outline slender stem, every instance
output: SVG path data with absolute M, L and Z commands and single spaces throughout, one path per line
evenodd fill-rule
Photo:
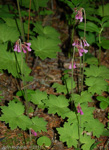
M 30 18 L 31 6 L 31 0 L 30 1 L 29 8 L 29 12 L 28 25 L 28 32 L 27 37 L 27 41 L 29 41 L 29 37 L 30 25 Z
M 73 65 L 75 52 L 75 46 L 73 52 L 72 65 L 72 74 L 71 87 L 71 92 L 72 100 L 71 98 L 72 101 L 72 105 L 74 103 L 74 99 L 73 88 Z
M 85 9 L 83 7 L 84 17 L 84 37 L 86 37 L 86 16 Z
M 80 123 L 78 115 L 76 113 L 76 117 L 78 122 L 78 136 L 79 140 L 78 143 L 77 148 L 80 148 Z
M 82 77 L 82 81 L 80 82 L 82 82 L 81 86 L 82 84 L 81 91 L 85 90 L 84 89 L 83 87 L 84 75 L 84 70 L 85 66 L 84 66 L 85 54 L 83 52 L 83 64 Z
M 101 63 L 101 34 L 103 29 L 102 27 L 99 33 L 99 62 L 98 64 L 100 67 Z
M 31 130 L 31 128 L 29 129 L 30 141 L 30 146 L 32 143 L 31 144 L 32 141 Z
M 102 14 L 104 18 L 104 0 L 102 0 Z
M 21 14 L 19 3 L 19 0 L 17 0 L 17 4 L 18 8 L 19 16 L 21 27 L 21 34 L 23 39 L 23 43 L 25 40 L 24 31 L 23 26 Z
M 81 76 L 82 78 L 82 70 L 81 65 L 82 67 L 81 63 L 82 65 L 82 57 L 80 57 L 80 72 L 79 83 L 81 84 L 79 84 L 80 88 L 78 90 L 79 94 L 81 91 L 81 86 L 80 85 L 82 85 Z
M 31 6 L 31 0 L 30 1 L 29 8 L 29 12 L 28 25 L 28 31 L 27 38 L 27 42 L 29 42 L 29 37 L 30 25 L 30 18 Z M 29 53 L 27 50 L 26 57 L 26 63 L 28 58 L 28 53 Z

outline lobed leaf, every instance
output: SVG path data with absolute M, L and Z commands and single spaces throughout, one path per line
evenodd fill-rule
M 89 77 L 91 78 L 87 78 L 85 79 L 85 83 L 88 87 L 89 85 L 88 92 L 92 92 L 90 93 L 94 94 L 96 93 L 100 95 L 103 91 L 107 91 L 107 84 L 105 80 L 104 82 L 104 79 L 100 77 L 95 78 L 97 77 Z
M 32 102 L 37 105 L 38 105 L 39 108 L 45 108 L 44 104 L 44 100 L 49 98 L 47 98 L 47 93 L 45 92 L 39 91 L 41 90 L 36 90 L 35 93 L 31 94 L 31 102 Z
M 90 65 L 90 67 L 89 68 L 85 68 L 85 70 L 84 74 L 88 77 L 102 77 L 104 79 L 108 79 L 109 75 L 109 69 L 104 66 L 100 66 L 100 67 L 94 65 Z
M 18 39 L 20 34 L 19 33 L 17 29 L 13 27 L 10 27 L 5 24 L 0 24 L 0 41 L 2 41 L 4 43 L 8 41 L 14 42 Z
M 77 139 L 79 139 L 78 134 L 78 125 L 76 124 L 72 124 L 70 125 L 69 123 L 65 123 L 64 126 L 65 127 L 56 128 L 56 129 L 60 135 L 60 139 L 62 142 L 66 142 L 67 146 L 70 147 L 74 146 L 77 147 L 77 142 L 78 144 Z
M 42 118 L 40 118 L 36 116 L 37 117 L 34 117 L 31 119 L 32 123 L 30 126 L 30 128 L 32 128 L 35 132 L 39 131 L 39 132 L 43 131 L 47 131 L 46 128 L 47 122 Z
M 71 110 L 66 107 L 69 105 L 68 100 L 64 97 L 66 96 L 61 95 L 57 97 L 54 95 L 50 95 L 48 100 L 46 100 L 46 105 L 48 108 L 48 113 L 53 114 L 51 113 L 56 114 L 56 113 L 63 118 L 67 117 L 66 116 L 66 112 L 67 113 Z
M 42 59 L 44 59 L 48 57 L 51 58 L 55 58 L 57 54 L 57 52 L 60 52 L 60 49 L 58 45 L 57 46 L 57 41 L 50 39 L 44 38 L 46 37 L 38 36 L 37 40 L 35 37 L 31 42 L 32 45 L 30 46 L 32 47 L 34 51 L 36 56 L 38 56 Z
M 31 123 L 31 121 L 27 116 L 23 115 L 24 111 L 24 107 L 20 102 L 16 103 L 14 101 L 10 101 L 8 104 L 8 106 L 1 106 L 2 112 L 3 113 L 1 117 L 0 118 L 1 121 L 6 121 L 4 122 L 9 123 L 9 126 L 12 130 L 17 128 L 18 127 L 24 130 L 26 130 Z
M 15 77 L 19 77 L 20 70 L 21 72 L 23 76 L 25 73 L 25 77 L 27 77 L 31 71 L 31 70 L 24 61 L 23 59 L 23 66 L 22 63 L 22 58 L 21 60 L 22 55 L 23 55 L 24 58 L 24 55 L 22 54 L 20 53 L 16 53 L 16 58 L 14 54 L 15 53 L 8 52 L 7 49 L 7 44 L 5 43 L 6 44 L 1 44 L 0 47 L 0 69 L 8 70 L 9 74 L 10 73 Z M 20 69 L 19 68 L 18 66 L 20 66 Z M 17 57 L 17 62 L 16 60 Z M 21 76 L 20 77 L 21 79 Z

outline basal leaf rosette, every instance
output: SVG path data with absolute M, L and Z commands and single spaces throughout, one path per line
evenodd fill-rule
M 34 51 L 36 56 L 38 56 L 42 59 L 44 59 L 48 57 L 51 58 L 56 58 L 57 54 L 57 52 L 60 52 L 60 49 L 58 45 L 58 42 L 54 40 L 45 38 L 46 37 L 38 36 L 38 38 L 33 38 L 31 42 L 31 46 Z
M 46 100 L 46 105 L 48 108 L 48 113 L 50 114 L 54 113 L 52 114 L 56 114 L 56 113 L 63 118 L 67 117 L 66 116 L 66 112 L 67 114 L 70 110 L 71 109 L 67 108 L 69 105 L 68 100 L 62 95 L 58 96 L 58 97 L 54 95 L 50 95 L 48 100 Z
M 8 104 L 8 106 L 1 106 L 2 112 L 3 113 L 1 117 L 0 118 L 1 121 L 6 121 L 4 122 L 9 123 L 9 126 L 12 130 L 17 128 L 18 127 L 24 130 L 25 130 L 30 126 L 32 122 L 31 121 L 28 117 L 24 115 L 24 107 L 21 102 L 15 103 L 14 101 L 10 101 Z

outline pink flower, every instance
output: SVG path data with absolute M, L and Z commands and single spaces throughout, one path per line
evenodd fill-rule
M 21 43 L 21 46 L 19 40 L 17 40 L 14 47 L 14 51 L 21 52 L 21 49 L 25 54 L 27 51 L 31 51 L 31 47 L 30 49 L 31 43 L 25 43 L 27 42 Z M 21 47 L 21 48 L 20 49 L 20 47 Z
M 72 45 L 73 46 L 75 46 L 78 50 L 80 57 L 84 54 L 82 53 L 87 53 L 89 51 L 85 49 L 84 49 L 83 45 L 84 43 L 84 45 L 88 45 L 88 44 L 85 39 L 83 42 L 83 44 L 82 44 L 82 41 L 78 39 L 76 40 L 75 41 Z
M 81 114 L 79 115 L 83 115 L 84 114 L 80 105 L 79 103 L 77 107 L 77 112 Z
M 85 39 L 83 39 L 84 48 L 85 46 L 89 47 L 89 45 Z
M 14 46 L 14 51 L 21 52 L 19 42 L 19 40 L 17 40 Z
M 80 20 L 81 23 L 83 20 L 83 13 L 82 12 L 83 8 L 80 8 L 78 11 L 75 7 L 75 12 L 77 13 L 75 17 L 76 20 Z
M 75 70 L 76 66 L 76 63 L 74 61 L 73 63 L 73 67 Z M 69 69 L 72 69 L 72 64 L 70 62 Z
M 31 128 L 31 133 L 35 136 L 37 136 L 37 133 L 32 129 Z

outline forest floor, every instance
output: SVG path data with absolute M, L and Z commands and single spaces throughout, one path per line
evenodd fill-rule
M 47 127 L 47 132 L 43 132 L 37 133 L 37 137 L 32 136 L 32 141 L 33 147 L 31 148 L 30 144 L 31 145 L 28 132 L 21 131 L 20 129 L 11 130 L 8 125 L 3 122 L 0 122 L 0 149 L 21 149 L 22 145 L 22 149 L 38 149 L 38 147 L 36 144 L 36 139 L 42 135 L 46 135 L 47 136 L 52 140 L 52 144 L 50 147 L 42 148 L 42 150 L 46 149 L 57 150 L 75 150 L 72 148 L 67 148 L 67 146 L 61 142 L 59 141 L 59 137 L 57 137 L 56 128 L 61 126 L 63 119 L 56 115 L 51 115 L 41 109 L 36 109 L 35 113 L 33 114 L 29 114 L 32 116 L 36 114 L 40 117 L 42 117 L 48 122 Z M 52 87 L 50 86 L 54 83 L 58 83 L 62 84 L 62 82 L 61 78 L 65 69 L 68 69 L 69 64 L 71 60 L 66 54 L 67 50 L 66 51 L 58 53 L 57 58 L 50 59 L 48 58 L 44 59 L 46 60 L 42 60 L 39 58 L 34 59 L 34 57 L 29 54 L 28 61 L 28 65 L 32 70 L 31 74 L 34 78 L 33 82 L 28 83 L 27 88 L 30 89 L 34 90 L 38 89 L 42 91 L 46 91 L 49 94 L 59 95 L 59 93 L 56 93 Z M 6 105 L 9 101 L 13 99 L 13 97 L 18 89 L 18 85 L 16 83 L 16 79 L 15 79 L 9 74 L 5 71 L 5 72 L 0 74 L 0 91 L 2 91 L 3 100 L 0 103 L 1 107 L 2 106 Z M 56 16 L 60 14 L 55 15 L 50 17 L 51 21 L 49 23 L 59 31 L 61 35 L 61 39 L 63 44 L 61 46 L 62 49 L 65 49 L 65 44 L 69 38 L 68 27 L 65 22 L 59 19 L 61 18 Z M 97 102 L 93 100 L 93 102 L 89 104 L 91 105 L 89 106 L 93 106 L 96 108 L 94 112 L 94 118 L 98 118 L 100 122 L 104 124 L 106 126 L 109 121 L 108 117 L 107 119 L 107 115 L 109 112 L 109 108 L 108 108 L 104 110 L 100 109 Z M 104 136 L 100 136 L 100 138 L 98 138 L 91 136 L 96 139 L 96 143 L 98 141 L 100 142 L 97 147 L 96 150 L 105 150 L 107 144 L 109 148 L 109 141 L 108 137 Z M 105 67 L 109 67 L 109 54 L 107 49 L 105 52 L 102 52 L 101 64 L 107 66 Z M 94 47 L 90 47 L 90 53 L 94 55 L 96 55 L 96 48 Z M 48 24 L 48 19 L 50 18 L 45 17 L 43 24 Z M 107 32 L 103 33 L 107 36 Z M 79 67 L 79 62 L 77 59 L 77 61 Z M 24 88 L 22 85 L 22 89 Z M 106 94 L 105 92 L 104 95 Z

